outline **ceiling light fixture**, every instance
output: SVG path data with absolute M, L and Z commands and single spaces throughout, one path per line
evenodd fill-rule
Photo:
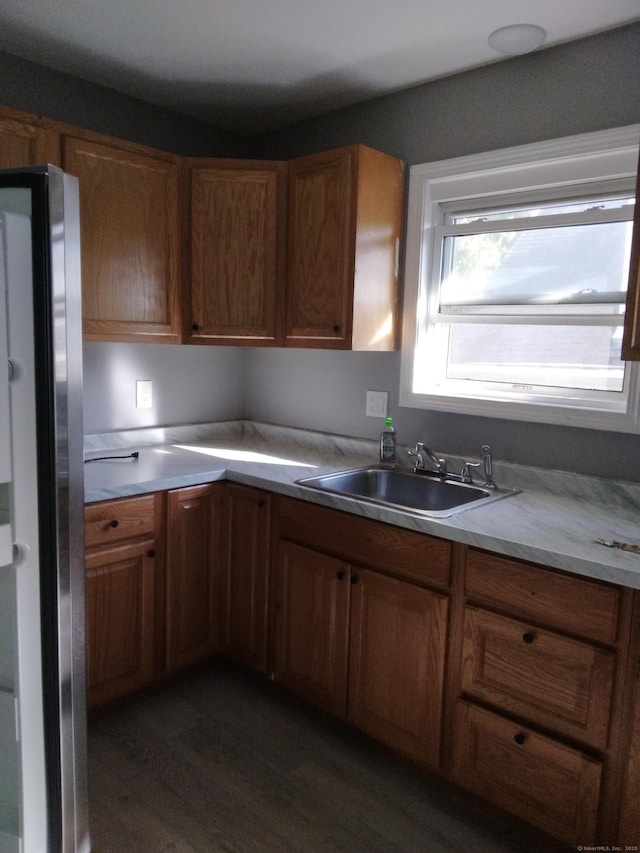
M 543 28 L 532 24 L 514 24 L 497 29 L 489 35 L 488 40 L 490 47 L 499 52 L 508 55 L 517 55 L 530 52 L 541 46 L 545 41 L 547 34 Z

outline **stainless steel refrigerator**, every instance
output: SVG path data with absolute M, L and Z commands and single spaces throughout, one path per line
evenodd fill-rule
M 0 853 L 52 853 L 90 850 L 87 813 L 84 594 L 82 364 L 78 180 L 51 166 L 0 171 Z

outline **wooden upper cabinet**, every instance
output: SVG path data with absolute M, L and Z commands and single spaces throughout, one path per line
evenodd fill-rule
M 179 170 L 177 159 L 139 146 L 107 144 L 95 139 L 63 135 L 61 142 L 63 168 L 80 179 L 81 240 L 83 292 L 83 329 L 85 339 L 95 341 L 140 341 L 178 343 L 181 339 L 180 294 L 180 249 Z
M 356 145 L 293 160 L 288 163 L 288 220 L 286 346 L 364 350 L 394 350 L 397 345 L 398 259 L 403 207 L 404 167 L 401 161 L 363 146 Z
M 640 161 L 636 189 L 636 198 L 629 278 L 622 349 L 622 359 L 627 360 L 640 360 Z
M 37 164 L 41 156 L 39 149 L 40 138 L 38 128 L 35 124 L 9 117 L 8 111 L 1 109 L 0 114 L 0 168 L 19 168 L 24 166 Z
M 277 162 L 249 161 L 191 160 L 190 176 L 191 254 L 190 315 L 187 319 L 186 335 L 190 343 L 277 345 L 282 343 L 284 304 L 283 286 L 284 212 L 286 200 L 285 165 Z

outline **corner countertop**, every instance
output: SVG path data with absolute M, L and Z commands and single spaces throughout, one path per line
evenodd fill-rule
M 144 429 L 85 437 L 85 461 L 101 455 L 139 453 L 138 459 L 112 459 L 85 464 L 85 503 L 89 503 L 222 480 L 244 484 L 424 533 L 640 590 L 640 555 L 596 543 L 597 538 L 640 544 L 640 484 L 610 481 L 561 472 L 494 463 L 495 480 L 501 487 L 522 489 L 519 494 L 445 518 L 428 518 L 300 486 L 294 481 L 305 477 L 377 463 L 377 442 L 246 421 Z M 449 458 L 454 471 L 458 460 Z

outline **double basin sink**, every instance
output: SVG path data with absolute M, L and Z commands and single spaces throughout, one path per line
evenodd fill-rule
M 370 466 L 301 479 L 295 482 L 307 487 L 348 497 L 427 517 L 447 517 L 473 508 L 482 506 L 517 493 L 518 489 L 487 488 L 479 485 L 463 483 L 405 469 L 387 468 L 380 466 Z

